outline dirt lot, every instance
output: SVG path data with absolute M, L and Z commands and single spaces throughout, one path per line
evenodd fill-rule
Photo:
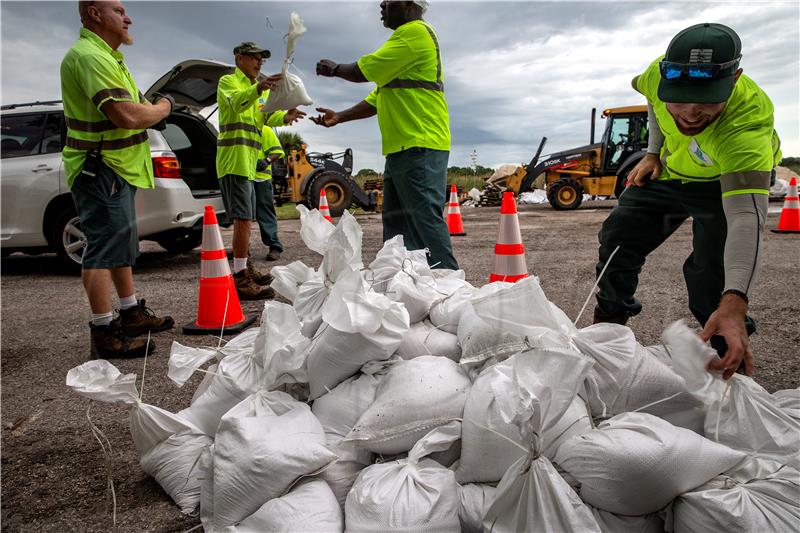
M 15 255 L 2 260 L 2 527 L 8 531 L 110 531 L 113 525 L 106 501 L 106 469 L 99 446 L 90 433 L 86 416 L 89 401 L 70 392 L 64 385 L 67 370 L 87 360 L 89 311 L 78 278 L 61 275 L 54 256 L 31 257 Z M 597 230 L 615 202 L 589 202 L 576 212 L 555 212 L 548 206 L 522 206 L 519 216 L 530 272 L 540 277 L 545 293 L 571 317 L 575 317 L 593 285 Z M 771 391 L 800 386 L 800 310 L 796 293 L 800 236 L 765 233 L 765 254 L 759 280 L 751 298 L 752 315 L 759 321 L 759 333 L 751 340 L 757 363 L 757 380 Z M 182 515 L 156 483 L 142 473 L 128 428 L 127 414 L 122 407 L 93 403 L 91 416 L 113 445 L 113 477 L 116 489 L 118 530 L 125 531 L 184 531 L 199 524 L 199 519 Z M 644 344 L 656 343 L 665 325 L 681 317 L 696 325 L 688 312 L 680 265 L 690 249 L 691 235 L 687 224 L 664 246 L 652 255 L 642 275 L 639 295 L 645 306 L 643 313 L 629 323 Z M 175 256 L 143 242 L 143 253 L 136 271 L 138 292 L 156 312 L 173 314 L 179 326 L 195 319 L 199 266 L 199 251 Z M 488 280 L 497 225 L 497 207 L 463 210 L 466 237 L 454 237 L 455 253 L 470 282 L 480 286 Z M 200 379 L 198 375 L 180 390 L 166 378 L 169 345 L 174 340 L 189 345 L 211 344 L 214 339 L 182 336 L 179 329 L 156 335 L 157 353 L 148 360 L 143 400 L 174 412 L 186 407 Z M 299 259 L 316 269 L 320 257 L 306 249 L 299 238 L 299 221 L 280 222 L 281 237 L 287 249 L 279 265 Z M 370 262 L 381 245 L 381 227 L 378 215 L 358 217 L 364 229 L 364 261 Z M 117 362 L 121 371 L 141 374 L 143 359 Z M 780 204 L 772 204 L 767 227 L 776 228 Z M 244 311 L 258 313 L 263 304 L 246 302 Z M 257 261 L 266 251 L 258 242 L 253 248 Z M 578 324 L 589 325 L 591 305 Z M 230 232 L 224 231 L 225 242 L 230 242 Z

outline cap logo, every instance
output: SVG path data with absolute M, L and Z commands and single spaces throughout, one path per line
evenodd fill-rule
M 713 53 L 714 49 L 691 49 L 690 52 L 689 63 L 709 63 L 712 61 Z

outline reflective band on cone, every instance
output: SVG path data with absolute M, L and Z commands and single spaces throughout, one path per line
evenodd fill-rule
M 331 217 L 327 201 L 326 190 L 323 188 L 320 192 L 319 206 L 319 210 L 323 217 L 323 218 L 332 223 L 333 223 L 332 217 Z
M 524 246 L 522 242 L 515 200 L 512 192 L 505 192 L 502 202 L 497 242 L 495 246 L 494 265 L 489 281 L 492 282 L 499 281 L 514 282 L 529 276 L 528 275 Z
M 183 326 L 183 334 L 232 334 L 240 332 L 255 321 L 256 316 L 247 316 L 243 314 L 231 272 L 215 212 L 212 206 L 205 206 L 203 225 L 203 236 L 201 252 L 201 265 L 197 320 Z
M 784 202 L 777 229 L 772 231 L 775 233 L 800 233 L 800 200 L 798 197 L 797 177 L 791 177 L 789 185 L 789 190 Z
M 450 197 L 448 205 L 447 220 L 448 229 L 451 236 L 465 236 L 466 234 L 464 230 L 462 217 L 461 215 L 456 186 L 454 183 L 451 187 Z

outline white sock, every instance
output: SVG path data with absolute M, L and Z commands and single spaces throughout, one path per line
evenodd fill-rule
M 107 313 L 92 314 L 92 318 L 91 323 L 96 326 L 107 326 L 111 323 L 113 316 L 112 312 L 105 312 Z
M 241 258 L 233 257 L 233 270 L 235 274 L 241 271 L 246 269 L 247 265 L 247 257 Z
M 120 305 L 120 309 L 123 310 L 129 309 L 138 305 L 138 301 L 136 297 L 135 293 L 127 297 L 120 297 L 119 300 Z

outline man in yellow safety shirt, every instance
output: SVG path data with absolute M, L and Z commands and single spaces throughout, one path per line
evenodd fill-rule
M 430 265 L 440 268 L 458 269 L 443 211 L 446 197 L 446 182 L 450 143 L 449 113 L 444 95 L 443 74 L 440 46 L 435 31 L 422 17 L 428 5 L 428 0 L 406 1 L 383 1 L 380 5 L 383 24 L 394 31 L 388 41 L 374 53 L 363 56 L 355 63 L 341 64 L 325 59 L 318 62 L 316 69 L 318 76 L 339 77 L 352 82 L 373 82 L 378 86 L 365 99 L 349 109 L 337 112 L 324 108 L 316 109 L 322 114 L 311 119 L 316 123 L 328 127 L 344 122 L 377 116 L 382 138 L 382 150 L 386 158 L 383 182 L 382 220 L 384 241 L 402 233 L 408 250 L 428 248 Z
M 222 77 L 219 82 L 217 96 L 219 112 L 219 135 L 217 143 L 216 166 L 226 210 L 234 222 L 233 241 L 233 278 L 240 300 L 256 300 L 272 298 L 275 294 L 273 289 L 267 286 L 271 280 L 271 276 L 257 271 L 248 260 L 251 222 L 256 219 L 256 198 L 253 183 L 256 173 L 257 161 L 262 158 L 262 129 L 264 125 L 271 126 L 290 124 L 306 115 L 297 109 L 275 112 L 266 117 L 258 108 L 259 97 L 267 98 L 268 89 L 274 88 L 283 76 L 278 74 L 258 80 L 262 62 L 270 56 L 270 51 L 258 47 L 254 42 L 244 42 L 234 48 L 236 67 L 234 73 Z
M 78 5 L 81 24 L 80 37 L 63 58 L 60 69 L 62 99 L 67 130 L 66 142 L 62 155 L 67 183 L 71 191 L 86 240 L 86 246 L 82 258 L 82 281 L 91 309 L 90 337 L 92 358 L 138 357 L 154 350 L 155 345 L 135 336 L 170 329 L 174 323 L 170 316 L 158 317 L 136 298 L 132 268 L 139 253 L 134 197 L 137 188 L 154 188 L 154 179 L 147 130 L 170 115 L 173 103 L 170 97 L 162 97 L 153 106 L 142 96 L 124 62 L 124 55 L 117 49 L 123 44 L 131 45 L 133 40 L 127 29 L 133 23 L 119 0 L 104 1 L 80 1 Z M 113 320 L 111 293 L 112 282 L 119 298 L 120 316 Z
M 770 98 L 739 68 L 742 41 L 730 27 L 705 22 L 680 31 L 670 42 L 667 52 L 632 81 L 633 88 L 648 99 L 650 139 L 647 154 L 628 175 L 630 186 L 622 193 L 618 205 L 604 223 L 599 234 L 600 247 L 597 273 L 609 265 L 599 284 L 594 321 L 623 323 L 641 311 L 641 303 L 634 297 L 639 274 L 648 254 L 657 248 L 688 218 L 692 217 L 693 250 L 682 266 L 692 313 L 704 328 L 700 336 L 711 343 L 721 357 L 708 366 L 721 371 L 726 380 L 742 365 L 748 375 L 754 371 L 748 336 L 755 331 L 755 322 L 747 315 L 748 301 L 761 255 L 761 236 L 766 215 L 770 183 L 781 157 Z
M 272 166 L 273 162 L 286 156 L 274 130 L 268 126 L 264 126 L 262 132 L 262 150 L 263 158 L 258 161 L 256 175 L 254 181 L 254 186 L 256 198 L 256 215 L 262 242 L 268 249 L 266 261 L 275 261 L 279 259 L 284 248 L 278 237 L 278 226 L 277 217 L 274 205 L 274 190 L 272 180 Z

